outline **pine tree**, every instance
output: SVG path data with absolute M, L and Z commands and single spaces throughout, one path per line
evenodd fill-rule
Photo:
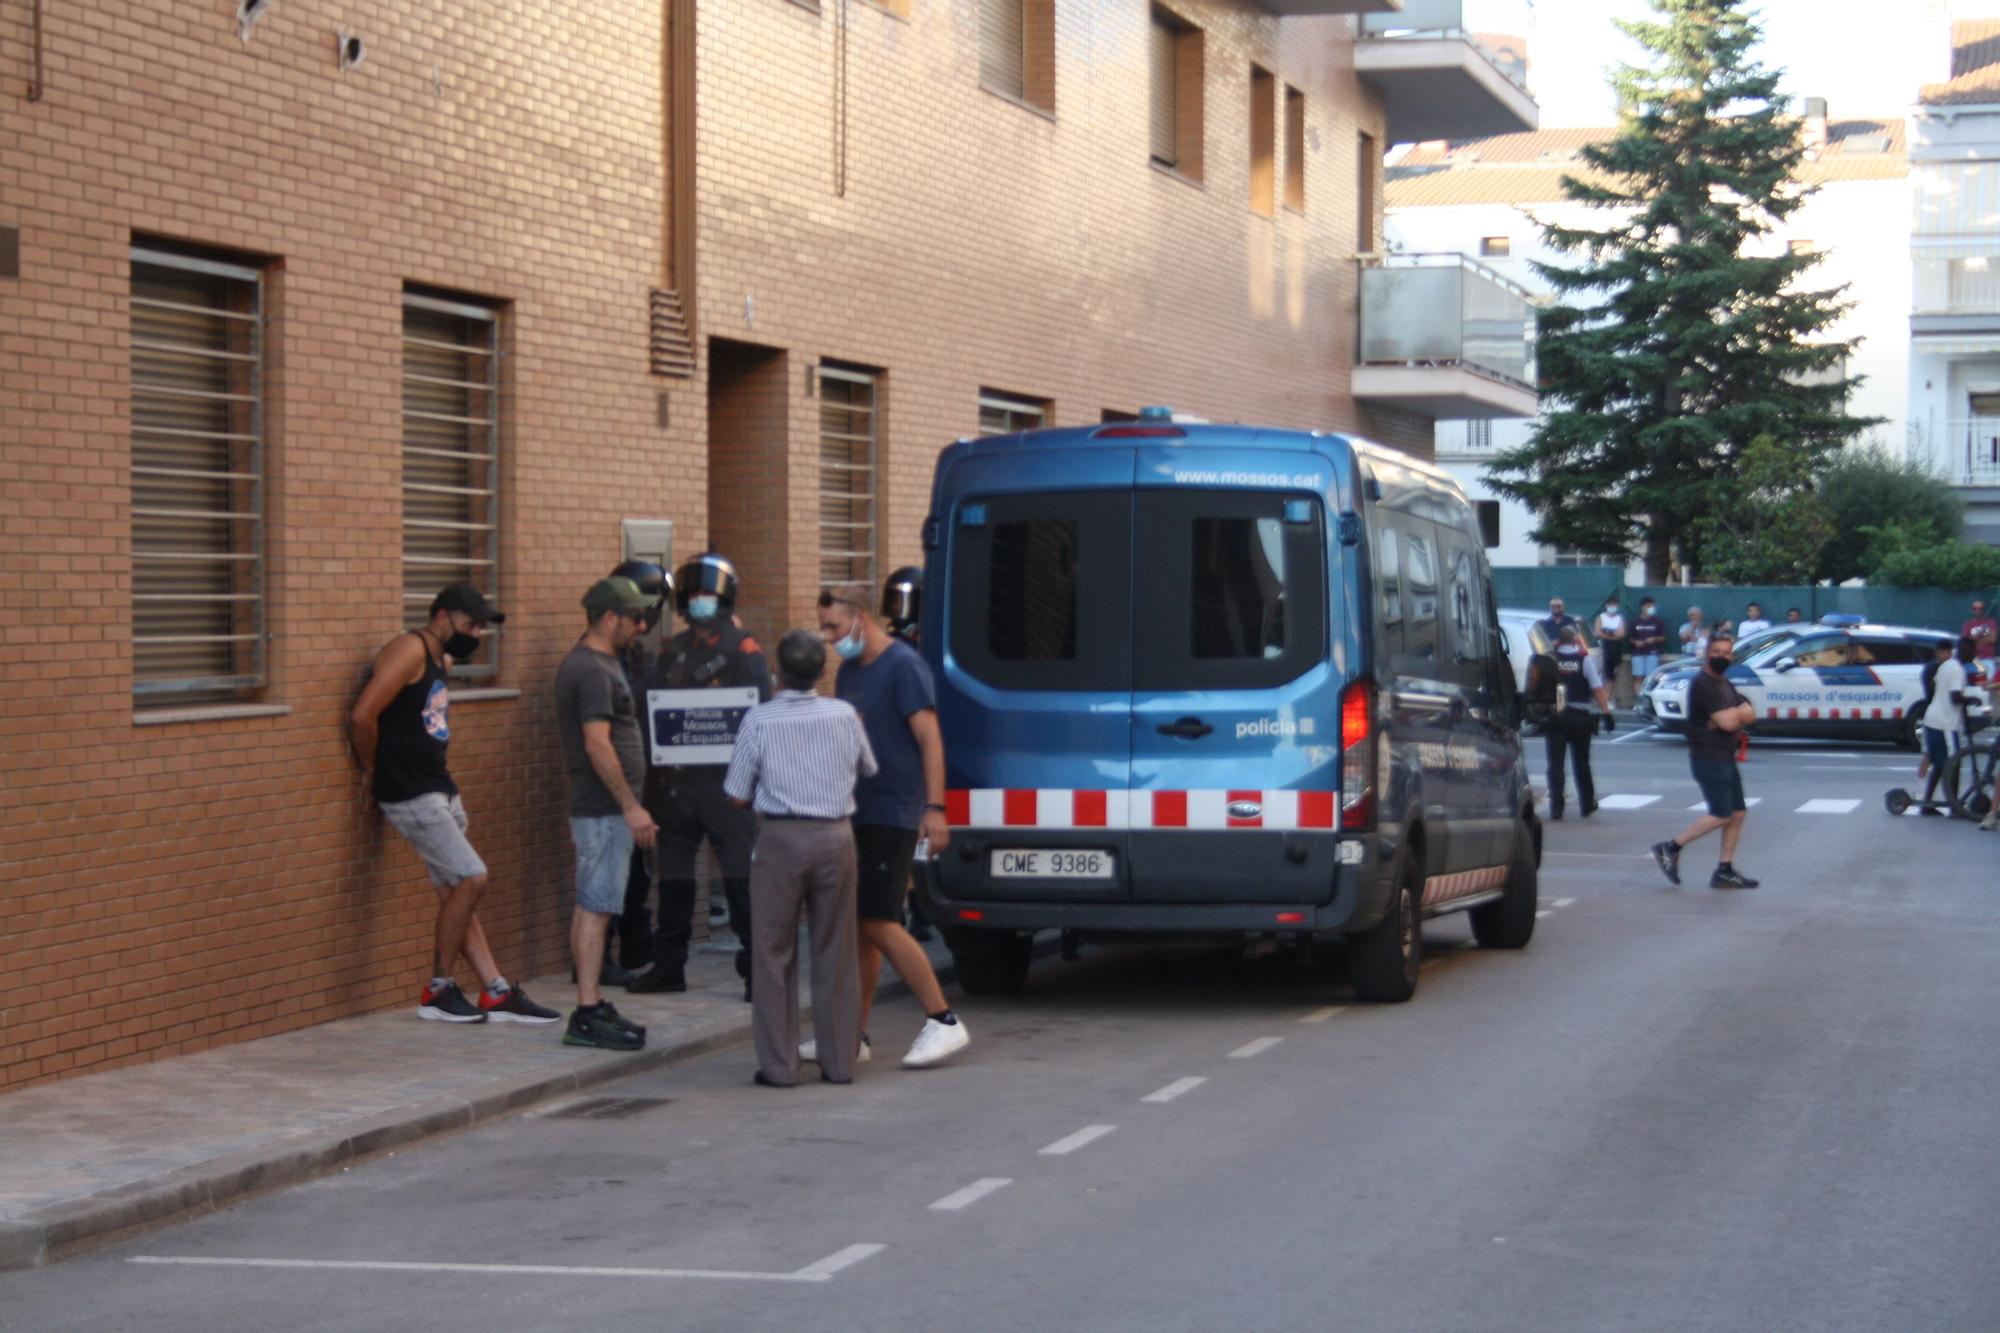
M 1498 491 L 1525 501 L 1538 514 L 1538 540 L 1609 552 L 1642 549 L 1649 583 L 1666 582 L 1673 562 L 1700 569 L 1703 516 L 1734 501 L 1738 459 L 1759 436 L 1798 453 L 1807 471 L 1872 421 L 1848 416 L 1843 404 L 1855 381 L 1837 375 L 1854 343 L 1818 340 L 1846 308 L 1841 289 L 1804 290 L 1796 280 L 1818 260 L 1811 254 L 1750 255 L 1744 248 L 1796 211 L 1810 192 L 1796 180 L 1807 149 L 1777 100 L 1780 75 L 1751 59 L 1761 30 L 1734 0 L 1649 0 L 1660 21 L 1619 23 L 1652 57 L 1645 66 L 1621 66 L 1612 79 L 1623 109 L 1616 137 L 1581 150 L 1588 176 L 1564 176 L 1565 197 L 1606 211 L 1602 226 L 1547 227 L 1550 244 L 1577 263 L 1535 265 L 1556 295 L 1536 316 L 1543 413 L 1526 444 L 1497 456 L 1490 477 Z

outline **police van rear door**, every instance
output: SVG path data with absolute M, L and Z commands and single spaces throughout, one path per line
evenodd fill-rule
M 1333 491 L 1332 465 L 1315 453 L 1233 446 L 1223 450 L 1140 448 L 1134 518 L 1135 584 L 1132 728 L 1132 893 L 1139 902 L 1299 901 L 1306 871 L 1285 858 L 1285 831 L 1331 828 L 1339 763 L 1339 685 L 1331 650 L 1329 514 L 1323 496 Z M 1333 877 L 1322 868 L 1311 883 L 1330 893 Z

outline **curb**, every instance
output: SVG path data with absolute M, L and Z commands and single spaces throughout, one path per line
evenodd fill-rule
M 747 1013 L 743 1020 L 718 1031 L 634 1053 L 579 1070 L 517 1075 L 346 1123 L 334 1129 L 299 1135 L 171 1171 L 162 1176 L 0 1221 L 0 1271 L 39 1267 L 154 1226 L 185 1220 L 332 1173 L 381 1153 L 507 1117 L 535 1104 L 589 1090 L 619 1079 L 705 1057 L 749 1042 L 753 1029 Z M 877 1001 L 907 997 L 909 989 L 898 980 L 878 986 Z M 940 984 L 956 978 L 948 954 L 932 963 Z M 801 1005 L 802 1020 L 810 1017 L 810 1005 Z

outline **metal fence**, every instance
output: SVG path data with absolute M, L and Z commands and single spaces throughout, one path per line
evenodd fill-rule
M 1588 620 L 1615 594 L 1630 614 L 1648 594 L 1655 599 L 1661 616 L 1671 625 L 1682 622 L 1690 606 L 1700 606 L 1708 622 L 1743 619 L 1747 603 L 1756 602 L 1772 624 L 1783 623 L 1790 608 L 1798 607 L 1804 620 L 1815 621 L 1831 613 L 1860 615 L 1875 623 L 1934 629 L 1952 635 L 1968 616 L 1970 603 L 1976 599 L 1994 606 L 1994 592 L 1966 592 L 1932 588 L 1789 586 L 1627 586 L 1622 566 L 1503 568 L 1494 569 L 1496 598 L 1501 607 L 1544 610 L 1552 597 L 1563 597 L 1569 614 Z

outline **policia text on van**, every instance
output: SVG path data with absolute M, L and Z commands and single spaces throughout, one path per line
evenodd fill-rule
M 1351 982 L 1365 998 L 1406 1000 L 1417 983 L 1423 917 L 1468 908 L 1481 944 L 1520 948 L 1533 932 L 1540 834 L 1515 722 L 1514 680 L 1495 621 L 1490 575 L 1471 508 L 1448 475 L 1382 448 L 1334 435 L 1178 423 L 1152 408 L 1135 423 L 958 441 L 939 456 L 929 520 L 922 641 L 939 683 L 954 836 L 949 852 L 922 867 L 921 886 L 969 991 L 1006 991 L 1022 984 L 1036 930 L 1127 936 L 1347 937 Z

